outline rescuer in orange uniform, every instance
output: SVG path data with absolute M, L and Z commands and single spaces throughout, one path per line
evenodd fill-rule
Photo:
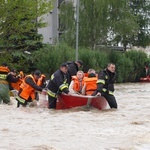
M 17 97 L 16 98 L 17 102 L 18 100 L 18 108 L 20 104 L 24 106 L 26 106 L 28 102 L 33 102 L 33 100 L 36 105 L 35 94 L 36 90 L 38 91 L 42 91 L 43 88 L 37 85 L 37 82 L 38 80 L 41 76 L 41 72 L 39 70 L 35 70 L 33 74 L 27 75 L 23 81 L 24 82 L 20 85 L 20 89 Z
M 23 72 L 21 70 L 18 76 L 17 73 L 18 72 L 14 69 L 12 69 L 8 75 L 8 78 L 10 78 L 9 87 L 10 90 L 15 90 L 19 91 L 21 83 L 22 83 L 24 76 Z

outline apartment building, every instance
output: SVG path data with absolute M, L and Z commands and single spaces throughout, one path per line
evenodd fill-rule
M 54 1 L 53 10 L 51 11 L 47 14 L 43 16 L 45 23 L 46 21 L 48 25 L 46 27 L 38 29 L 38 33 L 42 34 L 43 36 L 43 42 L 45 43 L 56 44 L 54 43 L 59 42 L 59 38 L 62 33 L 63 35 L 63 31 L 59 31 L 59 25 L 60 27 L 59 18 L 59 9 L 61 4 L 63 3 L 67 3 L 68 1 L 72 1 L 74 5 L 76 5 L 76 1 L 78 0 L 56 0 Z

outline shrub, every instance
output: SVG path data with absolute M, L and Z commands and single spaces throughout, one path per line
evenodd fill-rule
M 121 83 L 124 82 L 129 82 L 129 78 L 131 71 L 132 73 L 133 67 L 133 61 L 128 58 L 127 59 L 123 53 L 121 57 L 120 55 L 120 58 L 117 60 L 116 65 L 117 78 L 117 82 Z
M 145 68 L 145 63 L 147 59 L 147 54 L 142 51 L 139 51 L 131 50 L 125 53 L 125 55 L 126 57 L 133 61 L 133 68 L 131 72 L 130 71 L 129 81 L 139 81 L 140 78 L 143 71 L 144 66 Z

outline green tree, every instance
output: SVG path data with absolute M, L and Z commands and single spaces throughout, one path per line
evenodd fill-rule
M 1 0 L 0 5 L 0 44 L 1 48 L 3 48 L 7 50 L 26 50 L 30 51 L 35 50 L 40 47 L 41 47 L 42 43 L 42 35 L 38 34 L 37 29 L 38 28 L 43 27 L 47 24 L 43 22 L 43 21 L 41 16 L 49 12 L 52 8 L 52 1 L 42 0 L 12 0 Z M 40 20 L 36 18 L 41 17 Z
M 93 49 L 98 45 L 117 45 L 121 41 L 126 49 L 127 44 L 131 42 L 131 38 L 136 32 L 138 28 L 136 17 L 130 12 L 130 8 L 128 4 L 128 0 L 80 0 L 79 21 L 79 46 L 89 47 Z M 60 15 L 62 24 L 66 27 L 65 29 L 64 40 L 68 40 L 67 42 L 71 45 L 73 46 L 73 42 L 71 41 L 75 41 L 75 27 L 74 8 L 73 4 L 69 3 L 65 5 L 61 5 L 60 10 L 61 14 Z
M 138 31 L 138 34 L 133 36 L 133 40 L 132 41 L 134 42 L 132 42 L 134 46 L 140 46 L 145 47 L 149 45 L 150 45 L 150 1 L 148 0 L 129 0 L 130 7 L 133 14 L 138 18 L 137 23 L 139 26 L 140 27 Z
M 60 10 L 61 10 L 59 15 L 59 19 L 60 23 L 58 31 L 63 33 L 60 37 L 59 41 L 62 42 L 64 42 L 71 46 L 75 46 L 75 24 L 76 26 L 74 16 L 74 10 L 75 10 L 72 2 L 68 2 L 66 5 L 66 3 L 62 3 L 60 6 Z
M 110 2 L 109 7 L 111 8 L 109 12 L 110 12 L 110 17 L 109 21 L 110 27 L 110 31 L 111 31 L 109 36 L 111 37 L 110 40 L 110 44 L 113 45 L 117 46 L 121 43 L 123 46 L 125 51 L 127 47 L 127 45 L 131 45 L 132 42 L 131 39 L 134 36 L 132 35 L 137 35 L 137 34 L 139 27 L 137 23 L 137 17 L 132 14 L 130 10 L 129 3 L 128 5 L 128 0 L 122 1 L 115 0 L 117 1 L 110 0 Z

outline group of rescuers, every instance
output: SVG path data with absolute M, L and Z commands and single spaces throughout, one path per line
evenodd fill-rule
M 101 71 L 97 74 L 95 70 L 93 69 L 89 69 L 87 73 L 85 73 L 81 70 L 79 69 L 83 67 L 83 63 L 81 60 L 66 62 L 61 64 L 59 69 L 52 74 L 50 78 L 48 83 L 46 85 L 46 75 L 42 74 L 40 70 L 34 70 L 31 74 L 27 75 L 25 75 L 21 70 L 18 76 L 15 70 L 9 70 L 8 66 L 6 63 L 2 63 L 0 67 L 0 103 L 2 103 L 11 104 L 10 97 L 10 90 L 17 90 L 17 96 L 15 96 L 15 97 L 17 101 L 17 108 L 21 105 L 25 107 L 26 105 L 31 103 L 35 105 L 38 99 L 38 92 L 43 92 L 43 94 L 47 93 L 48 95 L 48 108 L 51 109 L 55 109 L 56 107 L 58 94 L 62 94 L 60 93 L 71 95 L 78 94 L 82 96 L 82 95 L 99 96 L 103 96 L 107 101 L 110 107 L 110 108 L 114 108 L 117 109 L 117 104 L 116 99 L 114 95 L 114 86 L 116 74 L 115 71 L 115 64 L 111 63 L 108 64 L 106 68 Z

